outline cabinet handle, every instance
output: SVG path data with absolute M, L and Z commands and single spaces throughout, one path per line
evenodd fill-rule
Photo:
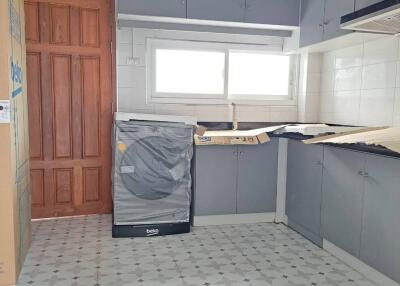
M 371 177 L 370 176 L 368 172 L 364 172 L 363 175 L 364 179 L 365 178 Z
M 364 176 L 364 171 L 360 170 L 358 171 L 358 175 L 363 176 Z
M 323 166 L 323 162 L 319 160 L 315 163 L 318 164 L 316 165 Z
M 235 150 L 233 153 L 234 156 L 237 156 L 238 154 L 237 150 L 236 152 Z
M 242 151 L 238 154 L 243 155 L 245 153 Z

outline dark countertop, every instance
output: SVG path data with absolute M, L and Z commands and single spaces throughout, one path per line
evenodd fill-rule
M 386 156 L 400 158 L 400 154 L 390 150 L 382 146 L 373 146 L 360 143 L 354 144 L 338 144 L 326 143 L 322 145 L 334 146 L 333 147 L 351 150 Z M 239 123 L 239 130 L 245 130 L 286 124 L 297 124 L 292 122 L 290 123 L 279 122 L 269 123 L 255 122 L 257 123 Z M 228 122 L 220 122 L 216 123 L 212 122 L 204 122 L 198 124 L 205 126 L 209 130 L 228 130 L 232 129 L 232 123 Z M 285 138 L 295 140 L 304 140 L 313 138 L 313 136 L 309 136 L 303 135 L 299 133 L 295 133 L 275 134 L 269 133 L 268 135 L 272 138 Z M 338 125 L 332 125 L 333 126 L 340 126 Z

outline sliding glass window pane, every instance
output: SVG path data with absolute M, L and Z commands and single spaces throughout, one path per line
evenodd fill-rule
M 223 52 L 202 51 L 182 50 L 156 49 L 156 93 L 199 94 L 224 94 L 224 77 L 225 55 Z
M 245 95 L 249 96 L 253 96 L 257 99 L 268 99 L 272 98 L 277 99 L 288 98 L 289 90 L 290 56 L 274 55 L 255 52 L 235 52 L 231 51 L 229 55 L 229 94 L 233 97 L 242 97 L 246 99 Z

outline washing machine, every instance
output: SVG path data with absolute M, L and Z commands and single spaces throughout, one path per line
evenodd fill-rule
M 114 122 L 112 183 L 113 181 L 113 225 L 112 229 L 113 237 L 137 237 L 186 233 L 190 231 L 190 209 L 192 193 L 191 172 L 191 161 L 193 153 L 193 127 L 196 122 L 192 117 L 163 116 L 140 114 L 117 113 Z

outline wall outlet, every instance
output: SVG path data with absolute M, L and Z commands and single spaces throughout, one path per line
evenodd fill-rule
M 139 66 L 140 64 L 140 58 L 138 57 L 128 57 L 127 60 L 127 65 Z
M 10 101 L 8 100 L 0 100 L 0 123 L 10 123 Z

